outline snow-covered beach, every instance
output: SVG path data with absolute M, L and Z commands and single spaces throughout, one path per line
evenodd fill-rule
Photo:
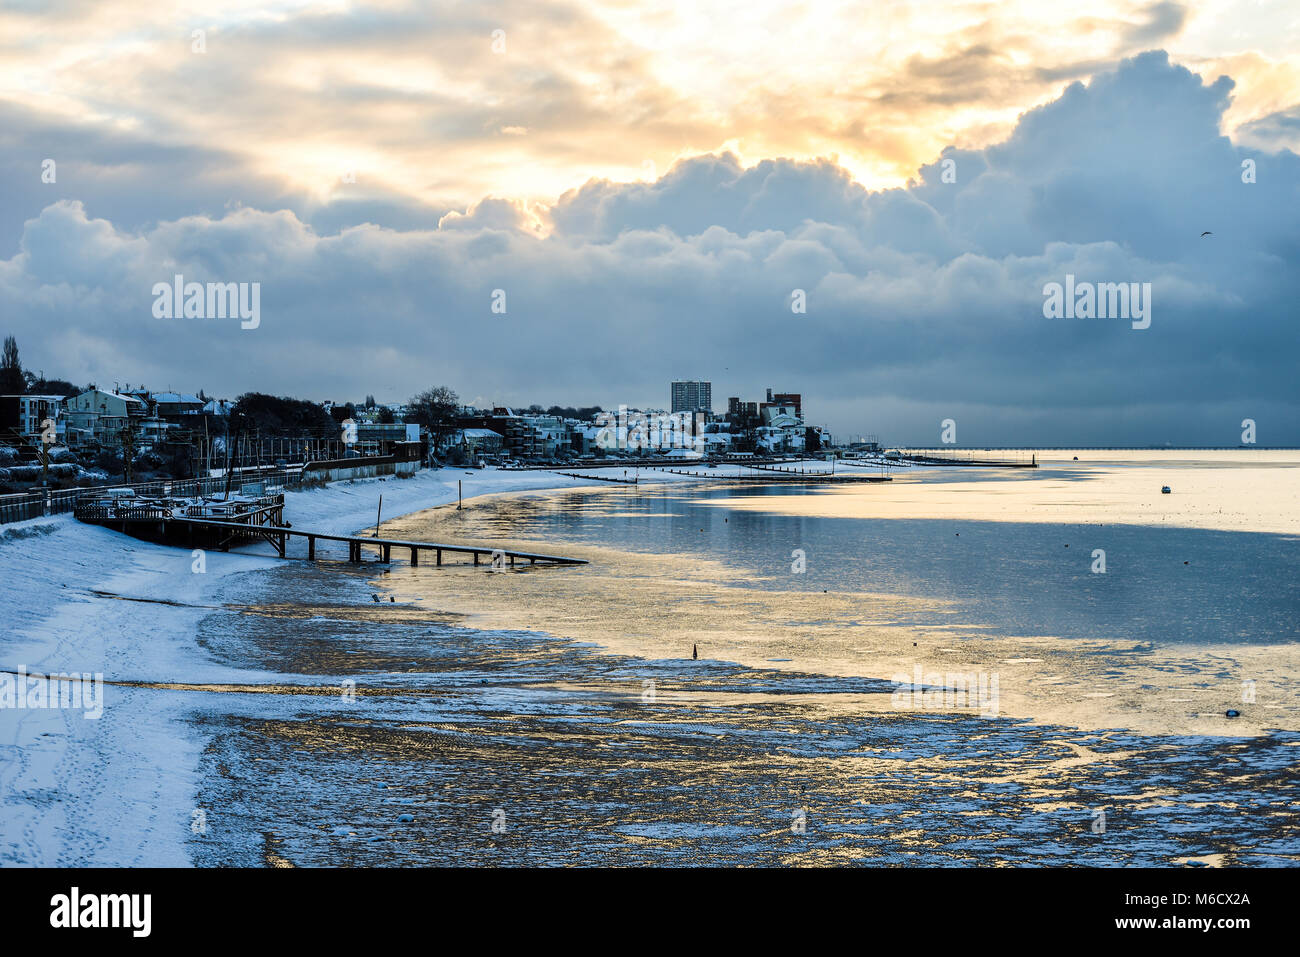
M 746 665 L 740 650 L 700 654 L 635 643 L 646 624 L 619 626 L 622 648 L 572 618 L 573 601 L 521 610 L 480 602 L 481 622 L 447 613 L 458 605 L 420 588 L 481 589 L 469 571 L 377 566 L 330 570 L 259 554 L 206 553 L 200 574 L 189 551 L 153 545 L 61 516 L 0 528 L 0 576 L 6 584 L 0 667 L 9 672 L 103 674 L 103 716 L 63 708 L 0 708 L 0 861 L 7 865 L 115 865 L 564 862 L 575 845 L 607 854 L 591 863 L 902 860 L 917 852 L 941 861 L 993 854 L 1001 860 L 1044 862 L 1063 852 L 1098 863 L 1163 863 L 1177 858 L 1274 862 L 1296 858 L 1294 827 L 1276 819 L 1278 777 L 1293 761 L 1295 732 L 1226 738 L 1098 732 L 957 714 L 900 715 L 863 704 L 889 698 L 886 673 L 805 669 L 770 650 Z M 421 521 L 412 514 L 464 498 L 501 503 L 464 525 L 478 537 L 510 531 L 496 519 L 556 499 L 555 490 L 587 488 L 564 501 L 614 518 L 634 491 L 545 472 L 445 469 L 405 479 L 365 480 L 287 495 L 286 516 L 297 527 L 341 535 L 372 527 L 381 493 L 384 519 L 400 529 Z M 872 487 L 904 516 L 937 499 L 944 522 L 990 511 L 985 495 L 1037 480 L 1036 494 L 1059 495 L 1052 520 L 1079 506 L 1078 482 L 995 475 L 967 491 L 967 473 L 952 470 L 927 489 Z M 1156 499 L 1174 525 L 1234 527 L 1243 520 L 1211 508 L 1218 485 L 1197 498 L 1196 487 L 1212 470 L 1189 468 L 1175 482 L 1183 499 Z M 1093 806 L 1121 801 L 1135 840 L 1092 846 L 1082 842 Z M 807 807 L 830 843 L 773 840 L 788 829 L 790 807 Z M 971 815 L 986 816 L 1007 836 L 1000 845 L 960 849 Z M 740 494 L 730 508 L 731 522 L 752 509 L 773 517 L 808 499 L 748 500 Z M 898 793 L 863 823 L 854 779 Z M 572 585 L 558 569 L 495 583 L 510 591 Z M 643 483 L 699 484 L 744 471 L 726 467 L 697 477 L 642 471 Z M 500 805 L 510 814 L 513 853 L 487 829 Z M 360 712 L 339 694 L 351 676 L 373 697 Z M 1120 483 L 1115 511 L 1141 516 L 1139 499 Z M 703 791 L 696 778 L 704 766 L 727 768 Z M 840 508 L 839 490 L 816 495 L 824 510 Z M 898 849 L 897 838 L 919 826 L 913 851 Z M 1267 526 L 1293 522 L 1290 503 Z M 704 603 L 734 593 L 699 588 Z M 1260 735 L 1253 710 L 1239 730 Z M 683 811 L 685 794 L 708 810 Z M 625 587 L 659 586 L 646 574 Z M 922 805 L 933 809 L 923 823 L 911 817 Z M 1237 827 L 1244 806 L 1254 823 Z
M 103 674 L 103 717 L 88 719 L 83 711 L 54 708 L 0 708 L 0 863 L 7 865 L 183 865 L 190 862 L 183 846 L 194 822 L 197 762 L 204 740 L 182 717 L 202 701 L 203 691 L 122 686 L 113 682 L 201 685 L 331 685 L 316 676 L 288 676 L 216 663 L 194 641 L 199 622 L 220 605 L 215 597 L 230 577 L 273 567 L 281 560 L 267 554 L 206 552 L 200 574 L 189 551 L 144 542 L 61 515 L 0 526 L 0 579 L 4 584 L 0 670 L 34 675 Z M 583 482 L 551 472 L 447 469 L 420 472 L 410 479 L 365 479 L 287 494 L 286 517 L 297 526 L 331 534 L 351 534 L 374 524 L 381 494 L 385 519 L 477 496 L 528 490 L 579 487 Z M 274 695 L 259 695 L 251 707 L 269 712 L 301 702 L 277 702 Z M 651 481 L 695 481 L 689 477 L 659 472 L 642 476 Z M 716 474 L 740 474 L 736 468 L 722 468 Z
M 214 597 L 226 577 L 275 566 L 279 558 L 245 553 L 206 553 L 204 574 L 195 573 L 189 551 L 147 543 L 61 515 L 0 527 L 0 581 L 4 581 L 4 632 L 0 647 L 0 667 L 9 672 L 102 674 L 105 682 L 103 717 L 93 720 L 73 710 L 0 708 L 0 861 L 7 865 L 183 865 L 189 862 L 182 844 L 192 825 L 197 761 L 203 740 L 180 718 L 203 692 L 124 687 L 111 682 L 155 682 L 267 684 L 295 679 L 216 664 L 193 641 L 198 622 L 215 607 Z M 574 486 L 581 483 L 552 473 L 445 470 L 421 472 L 409 480 L 370 479 L 288 494 L 286 513 L 295 526 L 346 535 L 373 524 L 381 493 L 385 518 L 456 501 L 460 481 L 466 497 L 511 491 Z M 272 709 L 272 696 L 260 695 L 258 705 Z

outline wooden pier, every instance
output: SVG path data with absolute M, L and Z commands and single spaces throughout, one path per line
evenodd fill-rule
M 493 559 L 499 555 L 503 561 L 514 567 L 516 560 L 526 560 L 531 564 L 541 563 L 569 565 L 589 564 L 587 560 L 484 546 L 446 544 L 361 536 L 336 535 L 301 530 L 283 526 L 254 526 L 253 533 L 276 547 L 281 557 L 286 557 L 288 539 L 294 537 L 305 538 L 307 545 L 307 560 L 316 560 L 316 545 L 317 541 L 344 542 L 348 543 L 348 562 L 358 563 L 363 560 L 363 547 L 372 546 L 377 550 L 378 560 L 385 563 L 391 562 L 393 549 L 408 550 L 411 566 L 420 565 L 420 552 L 433 552 L 436 566 L 443 566 L 443 552 L 472 555 L 474 565 L 480 565 L 482 555 Z M 233 533 L 248 535 L 250 528 L 240 523 L 219 522 L 203 519 L 177 518 L 170 521 L 189 525 L 229 530 Z
M 442 566 L 444 553 L 471 555 L 476 567 L 485 555 L 491 561 L 512 566 L 526 559 L 529 564 L 576 565 L 588 564 L 587 560 L 478 545 L 460 545 L 358 536 L 336 535 L 297 529 L 283 521 L 283 494 L 250 499 L 206 502 L 200 505 L 162 500 L 144 500 L 125 503 L 87 500 L 73 508 L 77 520 L 118 530 L 134 537 L 172 546 L 229 551 L 232 546 L 262 542 L 271 544 L 281 558 L 288 558 L 288 542 L 295 537 L 306 540 L 306 560 L 317 560 L 317 542 L 345 542 L 348 546 L 348 562 L 360 563 L 367 545 L 374 548 L 380 562 L 390 563 L 394 549 L 408 552 L 411 566 L 420 566 L 420 552 L 432 552 L 436 566 Z

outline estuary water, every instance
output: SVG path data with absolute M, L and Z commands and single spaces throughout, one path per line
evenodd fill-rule
M 385 522 L 386 536 L 495 544 L 589 559 L 581 567 L 363 566 L 344 570 L 293 563 L 232 582 L 227 607 L 205 619 L 199 641 L 214 658 L 284 676 L 288 688 L 269 709 L 264 694 L 232 694 L 227 709 L 207 713 L 203 805 L 220 809 L 222 823 L 190 841 L 197 863 L 332 864 L 1282 864 L 1300 860 L 1298 664 L 1294 461 L 1286 456 L 1237 460 L 1207 455 L 1077 463 L 1064 458 L 1027 473 L 952 471 L 899 474 L 894 483 L 830 488 L 725 481 L 600 487 L 486 497 Z

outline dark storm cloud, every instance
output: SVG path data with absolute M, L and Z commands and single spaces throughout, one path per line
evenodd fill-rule
M 1237 444 L 1242 417 L 1256 418 L 1263 444 L 1300 443 L 1300 395 L 1295 378 L 1300 157 L 1236 147 L 1218 132 L 1232 82 L 1208 84 L 1156 52 L 1140 56 L 1026 114 L 1006 141 L 983 151 L 946 150 L 909 188 L 869 193 L 832 162 L 768 161 L 746 168 L 728 154 L 685 160 L 653 184 L 586 183 L 542 212 L 550 234 L 540 238 L 528 209 L 493 198 L 432 228 L 358 226 L 325 236 L 292 211 L 245 208 L 131 228 L 106 218 L 96 201 L 52 203 L 25 224 L 17 254 L 0 262 L 0 308 L 31 362 L 71 379 L 127 380 L 228 393 L 254 388 L 318 398 L 403 397 L 439 381 L 490 401 L 663 405 L 669 379 L 688 368 L 713 379 L 715 396 L 756 395 L 765 387 L 803 392 L 810 416 L 843 431 L 883 433 L 889 441 L 934 442 L 941 418 L 957 418 L 961 441 L 972 444 Z M 151 315 L 151 287 L 180 272 L 189 280 L 262 283 L 262 325 L 248 332 L 221 320 L 159 320 Z M 1070 273 L 1082 281 L 1152 283 L 1152 327 L 1135 331 L 1127 321 L 1043 318 L 1043 286 Z M 795 288 L 807 292 L 807 315 L 790 312 Z M 490 311 L 495 289 L 506 294 L 506 315 Z M 1242 182 L 1243 160 L 1256 163 L 1257 183 Z

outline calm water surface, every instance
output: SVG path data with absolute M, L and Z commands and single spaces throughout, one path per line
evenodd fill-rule
M 214 825 L 190 842 L 198 864 L 989 864 L 1295 864 L 1300 852 L 1295 812 L 1300 730 L 1291 725 L 1289 653 L 1296 641 L 1295 543 L 1288 535 L 1168 528 L 947 520 L 839 519 L 724 506 L 734 498 L 809 496 L 805 488 L 644 486 L 500 497 L 387 522 L 386 533 L 437 540 L 506 541 L 594 559 L 584 568 L 331 568 L 292 563 L 230 583 L 232 606 L 207 618 L 200 639 L 214 657 L 324 689 L 324 693 L 231 696 L 195 719 L 209 737 L 200 800 Z M 891 706 L 892 672 L 912 665 L 997 670 L 1008 702 L 995 718 L 971 709 L 906 710 Z M 1240 669 L 1274 662 L 1246 724 L 1227 726 L 1222 702 L 1240 701 Z M 1094 548 L 1106 549 L 1107 574 L 1090 572 Z M 803 551 L 807 570 L 793 573 L 794 551 Z

